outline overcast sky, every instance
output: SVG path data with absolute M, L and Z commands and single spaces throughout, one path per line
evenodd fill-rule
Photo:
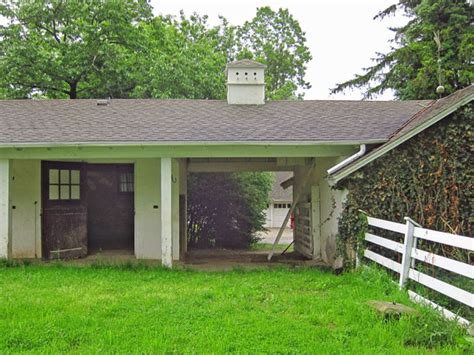
M 361 68 L 371 66 L 371 60 L 376 52 L 386 52 L 390 49 L 388 41 L 393 37 L 387 27 L 405 23 L 407 19 L 401 16 L 382 20 L 373 20 L 374 16 L 381 10 L 398 1 L 395 0 L 262 0 L 195 0 L 151 0 L 155 13 L 178 15 L 181 8 L 189 15 L 193 12 L 209 15 L 211 25 L 218 23 L 218 15 L 222 15 L 228 19 L 231 24 L 238 25 L 253 18 L 257 7 L 268 5 L 275 10 L 281 7 L 288 8 L 290 12 L 299 22 L 302 28 L 306 32 L 307 44 L 313 56 L 313 60 L 308 65 L 306 80 L 312 84 L 312 88 L 306 92 L 305 99 L 361 99 L 361 93 L 356 91 L 330 96 L 328 91 L 336 84 L 352 78 L 355 73 L 361 73 Z M 388 93 L 377 99 L 391 99 L 392 95 Z

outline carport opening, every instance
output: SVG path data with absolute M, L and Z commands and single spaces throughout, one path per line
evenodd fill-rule
M 187 247 L 186 262 L 191 263 L 203 263 L 207 261 L 214 262 L 219 259 L 229 259 L 259 262 L 265 262 L 287 214 L 293 203 L 292 188 L 283 189 L 280 184 L 292 177 L 293 171 L 279 172 L 243 172 L 192 172 L 188 173 L 187 210 Z M 285 258 L 304 259 L 302 255 L 295 252 L 293 248 L 293 231 L 292 218 L 286 224 L 282 237 L 276 248 L 275 259 L 278 259 L 286 248 Z M 247 205 L 242 205 L 242 194 L 246 195 L 252 203 L 261 204 L 249 212 Z M 263 186 L 267 176 L 271 178 L 271 182 L 267 191 Z M 240 186 L 236 181 L 242 183 L 244 187 Z M 262 204 L 262 193 L 264 199 Z

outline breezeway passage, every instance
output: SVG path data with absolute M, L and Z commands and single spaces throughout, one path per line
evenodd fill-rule
M 67 352 L 90 353 L 152 353 L 175 352 L 215 353 L 234 352 L 247 353 L 280 351 L 286 353 L 360 353 L 361 349 L 368 353 L 404 353 L 461 352 L 463 345 L 456 344 L 464 333 L 455 323 L 447 323 L 431 310 L 416 306 L 421 315 L 414 318 L 405 316 L 399 320 L 387 320 L 375 313 L 366 302 L 375 299 L 411 304 L 406 293 L 400 292 L 386 274 L 368 269 L 358 273 L 348 273 L 338 276 L 311 268 L 220 272 L 213 273 L 134 266 L 126 263 L 114 267 L 97 264 L 92 266 L 74 267 L 55 263 L 38 266 L 0 267 L 0 352 L 62 353 Z

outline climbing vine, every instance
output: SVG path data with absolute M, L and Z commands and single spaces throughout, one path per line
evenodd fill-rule
M 473 149 L 474 143 L 472 126 L 473 112 L 471 103 L 411 139 L 353 174 L 339 183 L 337 188 L 344 188 L 349 191 L 339 223 L 338 246 L 339 253 L 348 259 L 348 250 L 356 250 L 365 225 L 359 216 L 359 210 L 364 210 L 371 216 L 403 223 L 403 217 L 409 216 L 426 228 L 473 237 L 474 216 L 472 212 L 474 205 L 474 185 L 473 181 L 474 161 Z M 456 258 L 454 249 L 444 248 L 441 253 Z

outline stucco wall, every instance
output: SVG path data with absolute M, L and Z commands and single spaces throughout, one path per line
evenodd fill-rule
M 161 259 L 160 217 L 160 159 L 138 159 L 135 164 L 135 257 L 142 259 Z
M 9 169 L 8 178 L 1 186 L 8 186 L 9 191 L 0 190 L 0 200 L 2 195 L 7 207 L 4 207 L 6 219 L 11 221 L 10 226 L 2 220 L 0 224 L 5 231 L 4 243 L 0 243 L 0 256 L 7 257 L 7 242 L 8 234 L 11 230 L 11 258 L 30 258 L 41 257 L 41 160 L 12 160 L 7 164 L 0 165 L 1 171 Z M 161 259 L 160 216 L 160 159 L 140 159 L 135 161 L 135 254 L 137 258 L 146 259 Z M 173 180 L 172 184 L 173 212 L 173 256 L 174 260 L 179 260 L 179 193 L 180 177 L 178 161 L 173 161 Z M 89 163 L 117 163 L 122 162 L 113 160 L 88 160 Z M 128 164 L 134 162 L 129 160 Z
M 180 167 L 178 159 L 173 159 L 172 162 L 172 225 L 172 238 L 173 242 L 172 249 L 173 260 L 180 260 L 180 251 L 179 244 L 180 240 L 179 235 L 179 204 L 180 182 Z
M 312 227 L 314 250 L 313 258 L 317 259 L 320 258 L 327 263 L 333 264 L 336 253 L 336 241 L 338 217 L 342 211 L 342 205 L 346 195 L 346 191 L 332 190 L 326 179 L 327 173 L 327 169 L 338 163 L 342 158 L 337 158 L 316 158 L 314 167 L 312 173 L 305 184 L 304 180 L 310 167 L 309 161 L 305 166 L 298 166 L 294 171 L 295 181 L 294 185 L 295 197 L 297 192 L 300 188 L 303 192 L 300 201 L 318 204 L 318 201 L 311 201 L 312 198 L 316 198 L 319 194 L 319 211 L 313 204 L 313 218 L 317 217 L 320 221 L 312 221 L 317 224 Z
M 6 159 L 0 159 L 0 258 L 9 258 L 9 250 L 10 230 L 11 232 L 10 223 L 10 204 L 9 200 L 10 182 L 10 160 Z
M 161 259 L 161 224 L 160 215 L 161 211 L 160 200 L 161 189 L 160 182 L 161 177 L 160 168 L 160 159 L 138 159 L 135 163 L 135 256 L 139 259 Z M 179 164 L 177 160 L 173 160 L 172 167 L 172 217 L 173 221 L 172 232 L 173 243 L 172 254 L 174 260 L 179 260 L 179 192 L 180 183 Z
M 41 162 L 38 160 L 12 160 L 11 167 L 11 210 L 12 232 L 11 244 L 13 258 L 30 258 L 41 257 L 41 217 L 40 213 L 41 209 Z

